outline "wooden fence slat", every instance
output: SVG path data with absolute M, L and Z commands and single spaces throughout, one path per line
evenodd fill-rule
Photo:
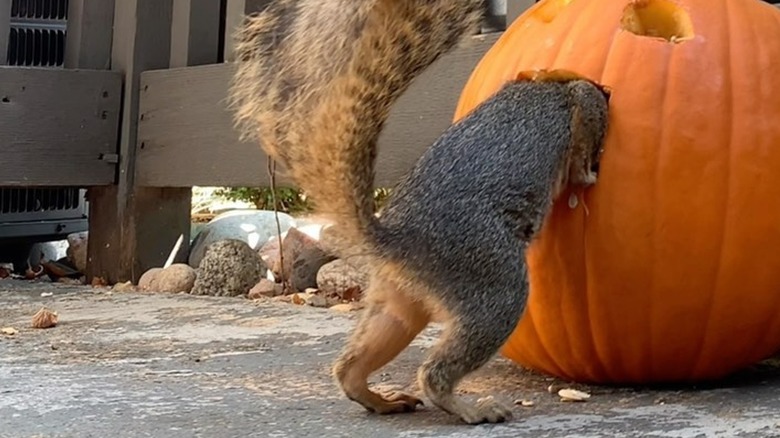
M 68 4 L 68 12 L 67 33 L 64 64 L 65 68 L 98 69 L 106 70 L 110 68 L 111 62 L 112 34 L 114 10 L 114 0 L 70 0 Z
M 171 54 L 170 67 L 180 67 L 215 63 L 218 55 L 220 40 L 220 0 L 173 0 L 173 20 L 171 28 Z
M 238 134 L 233 128 L 230 114 L 225 108 L 226 91 L 235 66 L 228 64 L 145 72 L 142 76 L 141 121 L 138 126 L 141 145 L 137 159 L 138 185 L 171 187 L 208 186 L 267 186 L 266 157 L 258 145 L 238 141 Z M 491 34 L 476 37 L 439 60 L 419 77 L 395 106 L 380 140 L 377 170 L 377 185 L 390 187 L 412 166 L 424 149 L 438 137 L 451 123 L 454 110 L 462 88 L 478 61 L 501 34 Z M 279 184 L 289 183 L 283 178 L 279 178 Z
M 4 156 L 0 161 L 0 186 L 22 185 L 27 186 L 47 185 L 52 186 L 66 185 L 77 186 L 113 184 L 115 172 L 115 154 L 121 98 L 122 75 L 115 72 L 82 70 L 78 71 L 0 66 L 0 146 Z
M 12 0 L 0 0 L 0 65 L 7 65 L 8 60 L 7 59 L 9 38 L 10 34 L 10 20 Z

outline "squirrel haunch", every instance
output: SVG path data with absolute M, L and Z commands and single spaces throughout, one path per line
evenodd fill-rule
M 525 80 L 511 82 L 442 134 L 395 189 L 380 217 L 374 216 L 372 198 L 377 140 L 391 107 L 418 74 L 475 29 L 483 11 L 482 0 L 277 0 L 261 14 L 249 18 L 239 35 L 237 72 L 230 90 L 237 121 L 247 135 L 256 135 L 263 148 L 287 168 L 295 182 L 315 201 L 318 212 L 330 216 L 350 242 L 367 250 L 373 272 L 366 298 L 367 308 L 333 369 L 343 393 L 370 411 L 384 414 L 414 410 L 423 401 L 407 393 L 379 394 L 369 389 L 366 379 L 402 351 L 432 320 L 446 322 L 447 329 L 418 372 L 420 387 L 433 404 L 471 424 L 505 421 L 512 412 L 490 397 L 471 405 L 453 394 L 459 381 L 493 357 L 511 333 L 524 310 L 528 287 L 523 253 L 543 222 L 556 196 L 569 184 L 592 185 L 607 122 L 607 96 L 590 82 L 576 79 L 550 82 Z

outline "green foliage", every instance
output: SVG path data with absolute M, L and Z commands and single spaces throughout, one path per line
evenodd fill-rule
M 240 201 L 252 203 L 257 209 L 274 210 L 273 196 L 274 192 L 269 188 L 235 187 L 237 188 L 220 188 L 214 193 L 217 195 L 231 201 Z M 312 212 L 312 206 L 307 200 L 305 195 L 296 189 L 284 187 L 277 187 L 275 191 L 276 201 L 276 207 L 278 211 L 290 214 L 302 214 Z M 385 188 L 375 189 L 374 196 L 375 208 L 378 209 L 382 207 L 387 198 L 390 194 L 392 190 Z
M 268 188 L 235 187 L 237 188 L 222 188 L 216 191 L 215 194 L 231 201 L 242 201 L 252 203 L 257 209 L 274 210 L 274 204 L 273 199 L 275 194 L 276 202 L 276 210 L 290 214 L 297 214 L 309 212 L 310 208 L 309 204 L 301 193 L 293 188 L 281 187 L 276 188 L 275 192 Z

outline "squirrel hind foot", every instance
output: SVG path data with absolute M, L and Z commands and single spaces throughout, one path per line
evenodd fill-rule
M 404 350 L 427 325 L 431 316 L 405 293 L 391 277 L 380 272 L 373 277 L 366 294 L 368 305 L 353 332 L 344 350 L 333 366 L 333 373 L 338 385 L 349 399 L 360 404 L 368 411 L 380 414 L 389 414 L 411 412 L 424 403 L 420 398 L 401 392 L 381 395 L 368 387 L 368 377 L 388 363 Z
M 476 403 L 472 404 L 458 398 L 453 395 L 449 395 L 443 399 L 437 401 L 439 407 L 449 413 L 458 416 L 464 422 L 471 425 L 475 425 L 487 423 L 502 423 L 511 420 L 513 415 L 511 409 L 496 400 L 492 396 L 488 396 L 478 399 Z

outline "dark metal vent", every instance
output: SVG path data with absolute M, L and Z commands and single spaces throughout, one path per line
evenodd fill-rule
M 33 213 L 57 211 L 79 209 L 82 200 L 79 188 L 0 188 L 0 214 L 19 213 Z
M 67 20 L 68 0 L 13 0 L 12 4 L 9 43 L 7 54 L 8 64 L 16 66 L 59 67 L 63 66 L 64 58 Z
M 45 20 L 67 20 L 68 0 L 12 0 L 11 18 L 31 18 Z

